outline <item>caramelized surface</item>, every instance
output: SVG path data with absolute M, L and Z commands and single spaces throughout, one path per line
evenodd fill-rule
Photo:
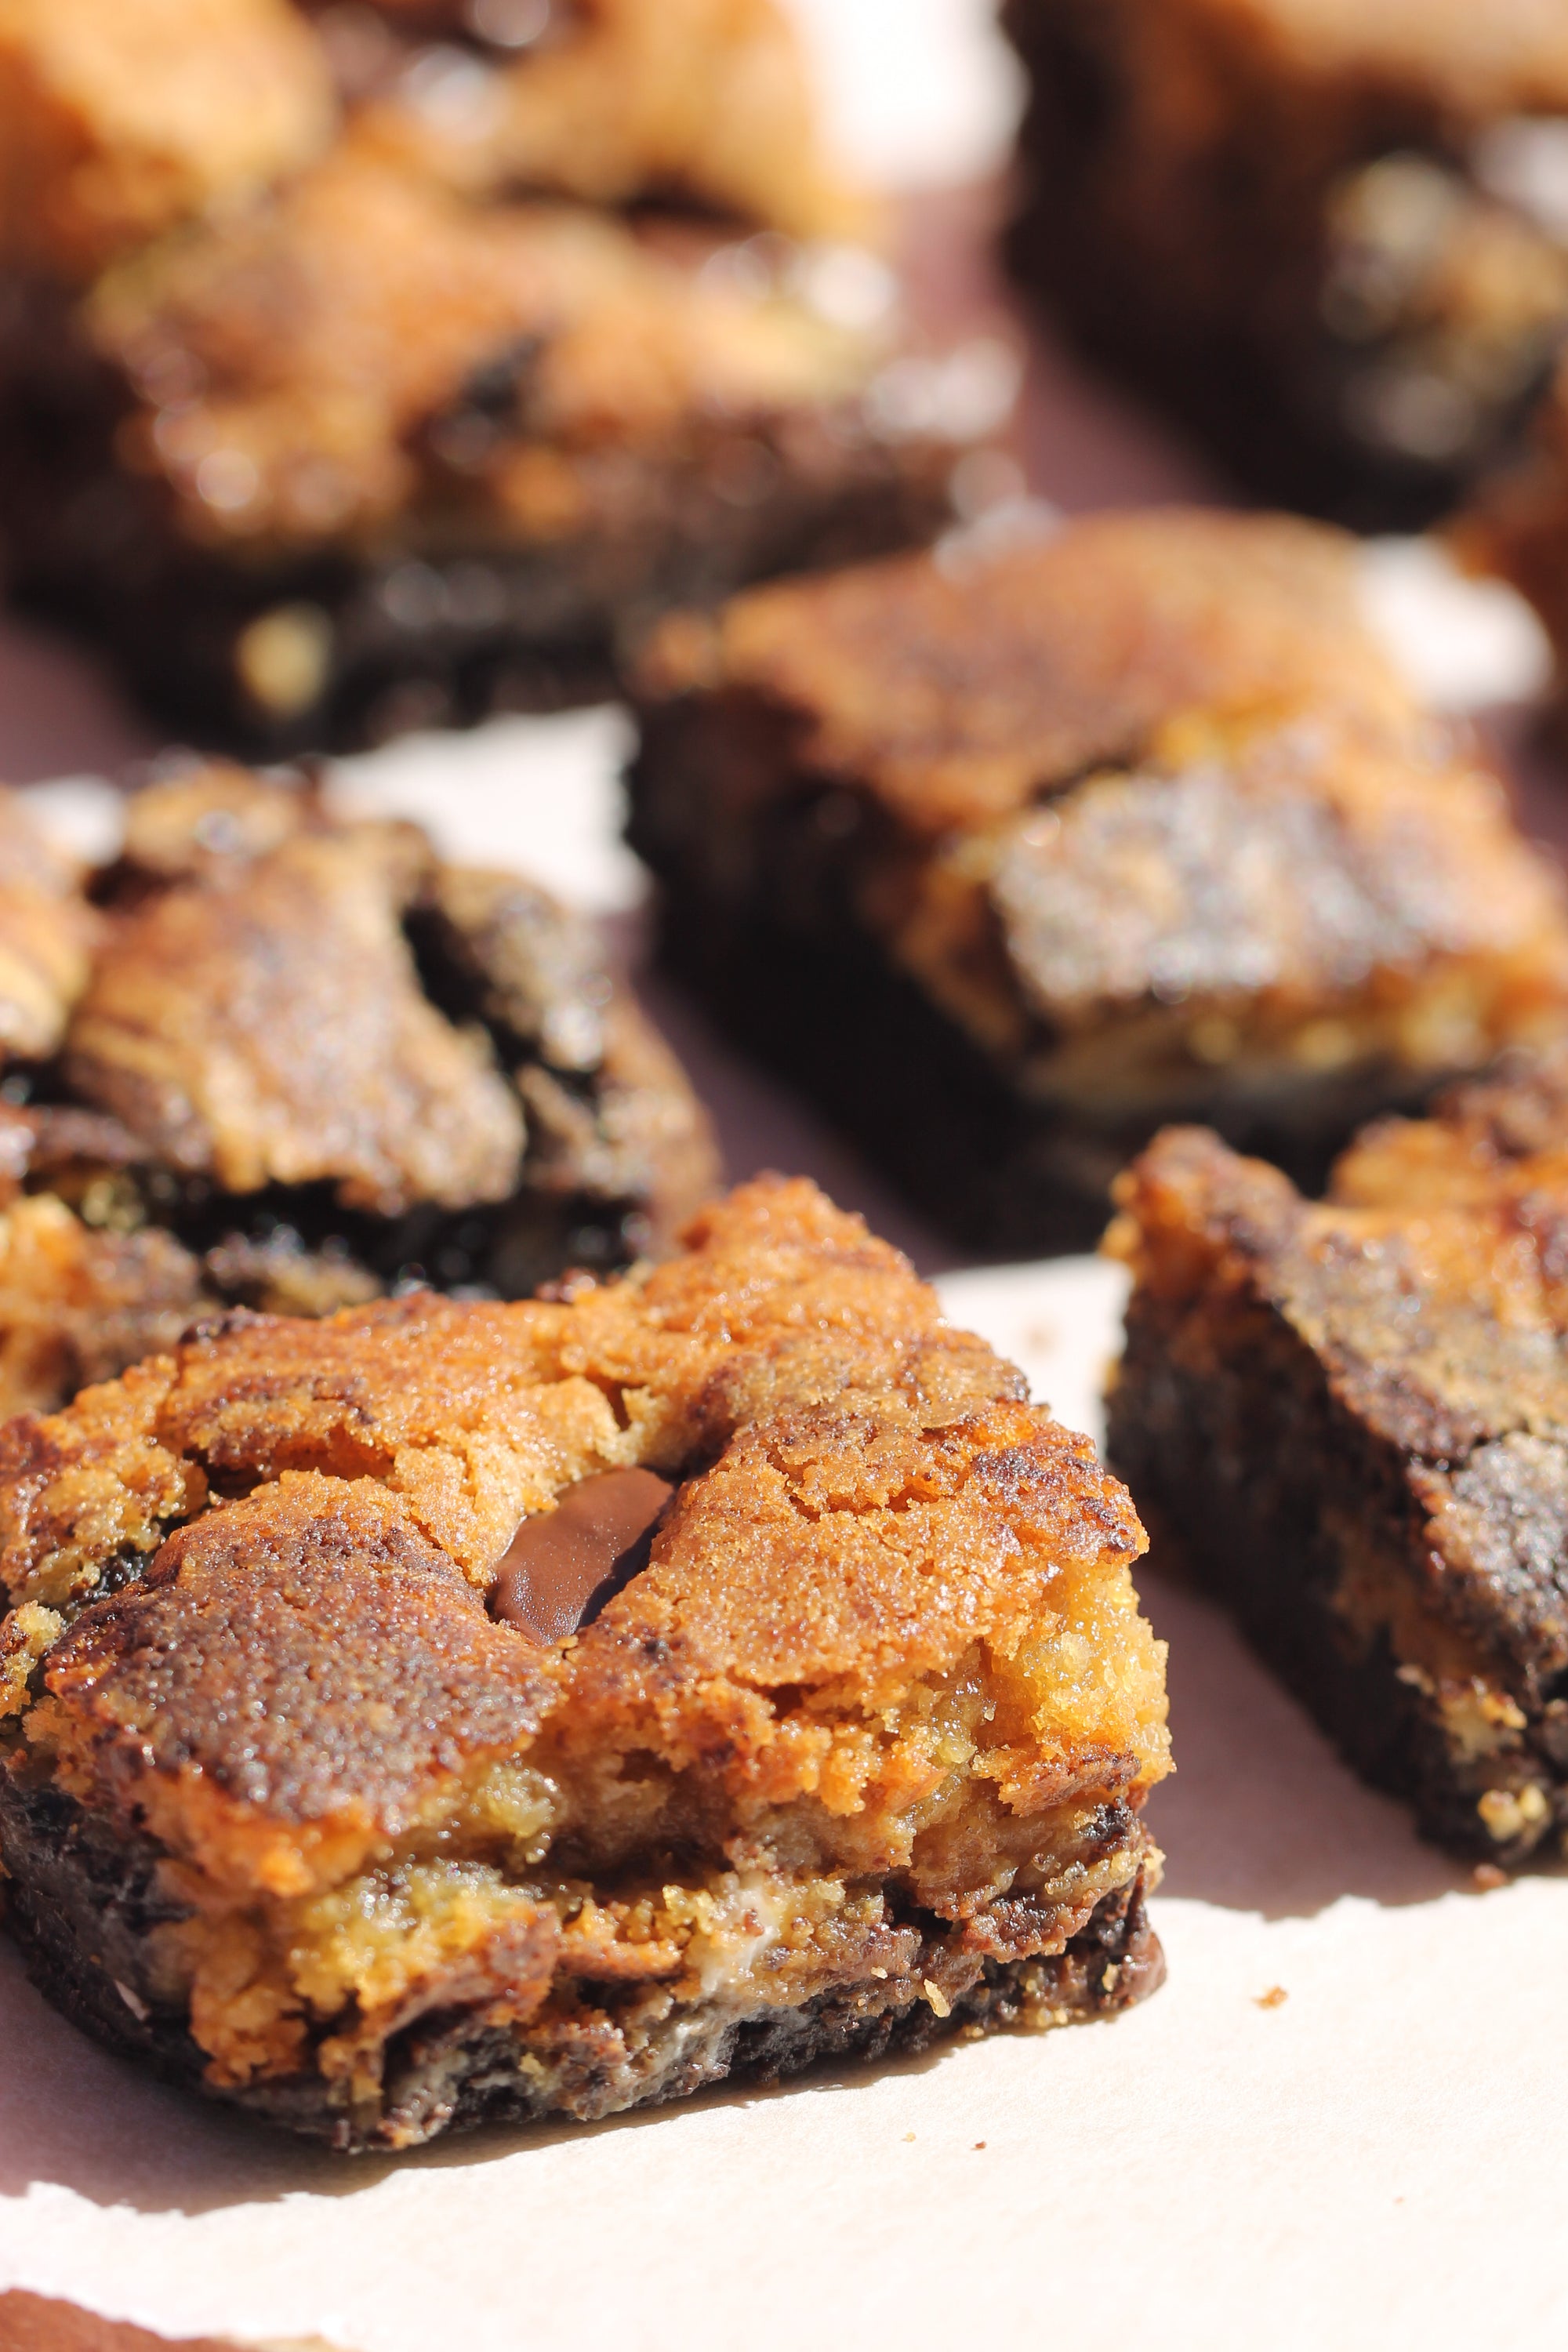
M 516 1186 L 524 1140 L 519 1105 L 489 1056 L 427 1003 L 398 921 L 411 889 L 406 845 L 371 828 L 346 828 L 340 837 L 300 835 L 257 860 L 216 861 L 195 886 L 163 890 L 116 918 L 70 1026 L 67 1066 L 81 1097 L 122 1118 L 173 1169 L 212 1176 L 229 1192 L 330 1179 L 345 1204 L 393 1214 L 421 1198 L 454 1207 L 502 1199 Z
M 644 688 L 653 702 L 693 691 L 758 698 L 793 720 L 798 766 L 857 783 L 916 835 L 995 821 L 1090 767 L 1134 757 L 1163 722 L 1194 709 L 1235 716 L 1308 705 L 1397 736 L 1412 728 L 1411 705 L 1357 610 L 1352 542 L 1335 531 L 1286 519 L 1175 510 L 1100 516 L 994 553 L 896 559 L 825 578 L 756 589 L 732 601 L 711 624 L 683 616 L 666 624 L 649 655 Z
M 124 1591 L 86 1607 L 43 1669 L 48 1696 L 27 1716 L 27 1751 L 95 1811 L 143 1815 L 216 1899 L 262 1901 L 418 1856 L 408 1836 L 438 1832 L 447 1858 L 505 1865 L 509 1797 L 486 1771 L 504 1755 L 542 1799 L 546 1848 L 606 1870 L 657 1851 L 818 1856 L 818 1867 L 912 1871 L 925 1899 L 963 1908 L 1098 1804 L 1140 1798 L 1167 1767 L 1162 1667 L 1128 1579 L 1143 1538 L 1125 1496 L 1077 1439 L 1018 1400 L 1018 1377 L 974 1339 L 952 1331 L 900 1257 L 802 1182 L 746 1186 L 695 1227 L 688 1257 L 563 1303 L 482 1307 L 417 1297 L 310 1326 L 245 1318 L 5 1437 L 4 1570 L 12 1601 L 72 1613 L 115 1562 L 140 1561 Z M 651 1561 L 575 1641 L 553 1651 L 484 1614 L 482 1600 L 520 1519 L 602 1470 L 641 1463 L 686 1482 L 654 1538 Z
M 858 393 L 880 347 L 875 339 L 832 327 L 799 303 L 723 287 L 650 250 L 610 217 L 541 205 L 479 209 L 351 145 L 237 221 L 152 248 L 107 275 L 92 291 L 86 323 L 98 352 L 129 376 L 140 396 L 121 437 L 137 467 L 167 482 L 183 527 L 205 540 L 279 547 L 359 537 L 421 496 L 456 529 L 520 543 L 557 541 L 595 513 L 594 455 L 606 444 L 674 459 L 704 428 Z
M 237 1301 L 313 1316 L 374 1297 L 410 1258 L 444 1282 L 482 1284 L 510 1296 L 560 1272 L 568 1255 L 600 1265 L 667 1247 L 717 1175 L 709 1127 L 673 1055 L 608 968 L 595 927 L 517 876 L 441 866 L 417 829 L 339 814 L 315 791 L 211 765 L 144 789 L 130 802 L 122 856 L 94 882 L 95 907 L 33 830 L 18 801 L 0 795 L 0 1050 L 55 1060 L 20 1075 L 30 1098 L 0 1106 L 0 1406 L 44 1407 L 172 1342 L 195 1314 Z

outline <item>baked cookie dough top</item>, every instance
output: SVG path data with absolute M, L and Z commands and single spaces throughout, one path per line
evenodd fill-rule
M 1128 1576 L 1144 1539 L 1128 1499 L 1090 1448 L 1026 1403 L 1021 1377 L 974 1338 L 952 1329 L 902 1259 L 802 1181 L 749 1184 L 699 1219 L 684 1258 L 559 1300 L 490 1307 L 416 1296 L 311 1324 L 241 1317 L 5 1437 L 0 1500 L 13 1706 L 25 1711 L 22 1772 L 46 1769 L 89 1809 L 148 1825 L 170 1852 L 229 1892 L 293 1895 L 331 1884 L 434 1822 L 481 1850 L 503 1835 L 489 1767 L 525 1757 L 552 1780 L 555 1852 L 607 1866 L 636 1847 L 778 1827 L 782 1808 L 805 1806 L 800 1835 L 865 1868 L 910 1862 L 921 1797 L 953 1770 L 1021 1816 L 1091 1790 L 1134 1800 L 1167 1769 L 1163 1670 Z M 486 1599 L 520 1525 L 595 1475 L 639 1465 L 680 1486 L 652 1538 L 650 1560 L 576 1637 L 551 1647 L 486 1613 Z M 915 1875 L 951 1896 L 974 1859 L 936 1836 Z M 630 1752 L 643 1755 L 637 1793 L 605 1791 Z M 975 1702 L 934 1697 L 969 1658 Z
M 1174 509 L 1099 516 L 1000 550 L 902 558 L 743 593 L 713 618 L 681 614 L 662 625 L 644 667 L 643 691 L 653 704 L 695 692 L 755 699 L 794 719 L 798 767 L 862 784 L 900 824 L 921 836 L 996 820 L 1096 766 L 1135 757 L 1164 721 L 1196 708 L 1241 715 L 1306 706 L 1352 716 L 1370 729 L 1408 737 L 1415 715 L 1404 688 L 1366 627 L 1357 603 L 1353 542 L 1342 534 L 1294 520 Z

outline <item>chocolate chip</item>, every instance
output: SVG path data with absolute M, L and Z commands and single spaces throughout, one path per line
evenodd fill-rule
M 545 1643 L 559 1642 L 589 1622 L 647 1561 L 653 1535 L 674 1492 L 672 1484 L 641 1468 L 615 1470 L 586 1478 L 566 1491 L 553 1510 L 523 1519 L 500 1564 L 489 1603 L 493 1615 Z

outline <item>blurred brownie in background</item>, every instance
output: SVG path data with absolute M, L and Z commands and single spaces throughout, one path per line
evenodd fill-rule
M 1161 1542 L 1173 1541 L 1192 1575 L 1228 1602 L 1260 1649 L 1364 1773 L 1410 1800 L 1425 1832 L 1467 1854 L 1508 1864 L 1556 1853 L 1568 1822 L 1568 1054 L 1563 1047 L 1457 1091 L 1426 1121 L 1381 1121 L 1343 1155 L 1323 1202 L 1305 1202 L 1279 1171 L 1239 1157 L 1202 1129 L 1166 1131 L 1121 1182 L 1111 1247 L 1134 1271 L 1125 1352 L 1109 1397 L 1109 1455 Z
M 665 953 L 735 1032 L 820 1099 L 950 1228 L 974 1244 L 1016 1253 L 1083 1245 L 1102 1225 L 1114 1171 L 1164 1119 L 1202 1117 L 1314 1181 L 1360 1120 L 1562 1024 L 1568 1001 L 1568 928 L 1556 877 L 1511 824 L 1500 782 L 1411 698 L 1361 621 L 1353 544 L 1321 525 L 1176 510 L 1103 516 L 1006 545 L 975 533 L 923 554 L 750 593 L 716 614 L 665 622 L 640 675 L 643 743 L 632 774 L 632 840 L 665 886 Z
M 894 279 L 875 253 L 840 238 L 857 207 L 815 158 L 789 34 L 769 6 L 567 10 L 525 42 L 523 15 L 490 5 L 443 33 L 443 11 L 330 9 L 310 19 L 250 0 L 200 0 L 179 43 L 173 0 L 123 0 L 113 41 L 91 49 L 90 0 L 65 0 L 74 46 L 29 17 L 0 18 L 0 121 L 46 158 L 10 186 L 0 232 L 0 536 L 16 592 L 102 639 L 159 719 L 184 735 L 277 753 L 602 693 L 623 649 L 668 604 L 716 598 L 755 578 L 922 541 L 946 519 L 954 457 L 1007 404 L 1005 375 L 905 349 Z M 142 11 L 148 56 L 170 43 L 182 62 L 144 94 L 134 68 Z M 382 73 L 342 62 L 356 42 L 384 57 Z M 637 202 L 629 214 L 568 201 L 588 194 Z M 682 105 L 637 63 L 651 47 Z M 496 152 L 471 132 L 499 109 Z
M 552 192 L 599 205 L 668 203 L 805 240 L 860 235 L 868 226 L 868 204 L 826 153 L 806 65 L 791 18 L 774 0 L 381 0 L 311 3 L 341 93 L 364 142 L 469 194 Z
M 315 791 L 209 768 L 145 790 L 130 803 L 123 854 L 83 892 L 34 835 L 21 803 L 0 797 L 5 869 L 0 890 L 0 1413 L 51 1404 L 175 1339 L 192 1318 L 233 1305 L 314 1316 L 418 1283 L 479 1295 L 521 1296 L 574 1265 L 599 1272 L 663 1250 L 719 1177 L 706 1121 L 671 1054 L 606 966 L 594 928 L 516 875 L 445 866 L 416 827 L 333 814 Z
M 1268 496 L 1373 527 L 1410 526 L 1440 512 L 1512 439 L 1543 387 L 1568 322 L 1568 17 L 1533 0 L 1005 0 L 1004 16 L 1031 88 L 1022 138 L 1023 204 L 1011 235 L 1012 262 L 1092 350 L 1176 412 L 1247 481 Z

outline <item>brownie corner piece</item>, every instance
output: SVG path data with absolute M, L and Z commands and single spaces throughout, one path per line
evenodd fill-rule
M 1023 200 L 1008 240 L 1013 267 L 1092 352 L 1173 411 L 1224 464 L 1268 497 L 1375 529 L 1416 528 L 1448 507 L 1517 440 L 1568 328 L 1568 264 L 1559 218 L 1568 66 L 1556 17 L 1526 1 L 1346 9 L 1332 0 L 1007 0 L 1003 18 L 1028 77 L 1020 152 Z
M 1168 1129 L 1121 1180 L 1110 1246 L 1133 1270 L 1124 1353 L 1110 1389 L 1108 1454 L 1163 1541 L 1168 1534 L 1194 1577 L 1229 1605 L 1256 1644 L 1365 1776 L 1407 1799 L 1424 1832 L 1465 1856 L 1509 1864 L 1556 1853 L 1568 1823 L 1568 1296 L 1563 1289 L 1563 1236 L 1567 1228 L 1568 1062 L 1560 1047 L 1451 1093 L 1425 1118 L 1377 1122 L 1340 1159 L 1325 1199 L 1308 1202 L 1279 1171 L 1240 1157 L 1204 1129 Z
M 641 747 L 631 770 L 632 839 L 663 884 L 665 954 L 731 1025 L 829 1108 L 929 1210 L 974 1244 L 1018 1254 L 1088 1244 L 1104 1223 L 1111 1176 L 1164 1120 L 1199 1118 L 1316 1182 L 1360 1120 L 1552 1031 L 1566 1002 L 1568 929 L 1553 870 L 1517 831 L 1470 748 L 1413 702 L 1362 619 L 1352 541 L 1290 518 L 1169 510 L 1091 517 L 1003 545 L 949 541 L 936 551 L 749 592 L 711 615 L 676 616 L 654 637 L 640 675 Z
M 46 1410 L 175 1339 L 193 1319 L 235 1307 L 321 1315 L 417 1282 L 516 1297 L 575 1267 L 595 1274 L 668 1249 L 719 1176 L 711 1132 L 682 1069 L 606 958 L 596 927 L 521 876 L 443 862 L 416 827 L 346 814 L 313 786 L 209 765 L 172 775 L 129 798 L 121 856 L 85 878 L 52 857 L 18 799 L 0 794 L 0 1411 Z
M 92 2031 L 167 2073 L 342 2149 L 403 2147 L 485 2119 L 601 2116 L 813 2062 L 921 2049 L 939 2036 L 1114 2014 L 1155 1988 L 1163 1968 L 1145 1904 L 1159 1870 L 1142 1805 L 1169 1766 L 1163 1661 L 1131 1581 L 1144 1537 L 1124 1490 L 980 1339 L 954 1329 L 902 1258 L 803 1181 L 763 1179 L 709 1205 L 666 1264 L 513 1305 L 409 1295 L 315 1321 L 253 1315 L 229 1320 L 1 1438 L 0 1831 L 10 1922 L 46 1990 Z

